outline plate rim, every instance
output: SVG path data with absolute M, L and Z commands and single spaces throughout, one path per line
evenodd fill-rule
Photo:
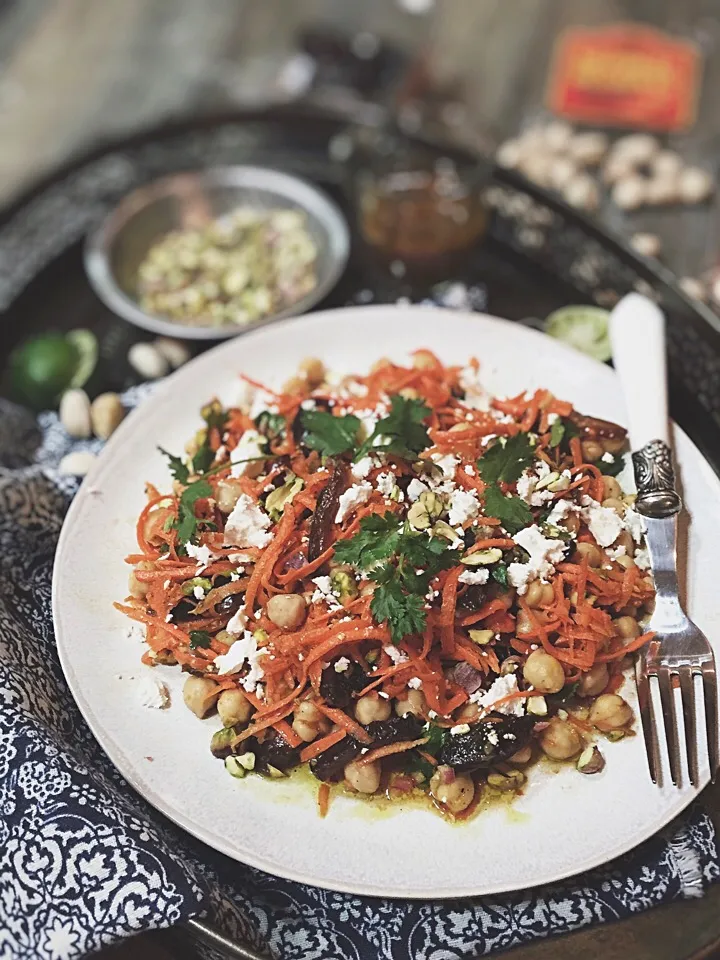
M 183 815 L 182 811 L 166 802 L 135 775 L 135 767 L 112 737 L 103 733 L 100 719 L 95 717 L 89 703 L 85 700 L 62 637 L 63 633 L 58 596 L 60 589 L 58 572 L 74 518 L 92 492 L 94 476 L 106 458 L 106 452 L 121 444 L 140 415 L 145 403 L 171 392 L 176 378 L 181 379 L 185 371 L 207 363 L 207 358 L 237 342 L 233 339 L 216 345 L 167 377 L 153 394 L 133 409 L 110 439 L 73 499 L 65 516 L 56 549 L 53 566 L 51 599 L 53 623 L 60 665 L 78 709 L 101 748 L 120 775 L 146 802 L 187 834 L 234 861 L 287 880 L 332 891 L 356 895 L 420 901 L 453 900 L 480 896 L 485 897 L 550 885 L 587 872 L 630 852 L 665 828 L 693 802 L 709 782 L 709 776 L 703 774 L 700 787 L 677 794 L 679 802 L 659 826 L 655 823 L 638 833 L 630 845 L 624 844 L 604 857 L 590 856 L 568 868 L 562 867 L 531 886 L 521 880 L 495 884 L 491 891 L 467 888 L 460 891 L 449 887 L 436 887 L 431 893 L 370 885 L 364 882 L 348 883 L 338 880 L 319 880 L 292 869 L 283 868 L 256 855 L 244 853 L 241 859 L 233 846 Z M 513 321 L 485 313 L 478 313 L 421 305 L 372 304 L 336 308 L 312 312 L 313 319 L 339 313 L 348 314 L 379 313 L 400 309 L 407 313 L 431 310 L 437 314 L 476 323 L 478 320 L 509 329 L 521 329 L 533 339 L 546 339 L 546 334 Z M 711 465 L 684 430 L 676 422 L 671 424 L 692 446 L 712 477 L 720 497 L 720 479 Z M 285 318 L 271 325 L 278 332 L 287 324 L 301 324 L 305 318 L 301 315 Z M 550 338 L 555 346 L 570 357 L 577 357 L 578 351 L 562 342 Z M 264 335 L 264 327 L 246 331 L 248 335 Z M 601 367 L 607 366 L 589 357 L 584 358 Z

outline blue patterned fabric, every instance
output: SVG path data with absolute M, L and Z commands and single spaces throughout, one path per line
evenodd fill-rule
M 71 446 L 53 414 L 42 414 L 39 427 L 19 409 L 0 402 L 0 959 L 12 960 L 73 960 L 135 933 L 203 916 L 235 939 L 265 955 L 292 960 L 454 960 L 475 957 L 596 922 L 614 920 L 684 896 L 701 896 L 704 886 L 720 878 L 712 824 L 700 807 L 630 854 L 604 868 L 552 887 L 483 900 L 412 904 L 337 894 L 279 879 L 227 860 L 185 835 L 144 803 L 115 771 L 84 724 L 64 682 L 54 645 L 50 606 L 52 557 L 64 514 L 77 482 L 59 475 L 55 466 Z M 75 446 L 95 448 L 96 440 Z

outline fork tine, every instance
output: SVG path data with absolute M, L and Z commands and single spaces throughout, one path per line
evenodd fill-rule
M 658 669 L 658 677 L 661 701 L 668 751 L 671 779 L 676 786 L 680 786 L 682 781 L 679 749 L 677 720 L 675 706 L 675 700 L 670 669 L 665 665 L 661 665 Z
M 696 725 L 696 705 L 694 683 L 694 676 L 690 666 L 681 666 L 678 671 L 680 682 L 683 713 L 688 762 L 688 771 L 691 784 L 696 787 L 699 783 L 697 730 Z
M 644 736 L 649 770 L 652 782 L 659 785 L 661 772 L 657 752 L 657 735 L 653 711 L 651 686 L 647 671 L 646 657 L 642 654 L 636 658 L 636 681 L 641 719 L 641 724 Z
M 706 725 L 711 778 L 715 782 L 719 760 L 718 731 L 718 717 L 716 672 L 714 662 L 707 662 L 702 664 L 702 673 L 705 707 Z

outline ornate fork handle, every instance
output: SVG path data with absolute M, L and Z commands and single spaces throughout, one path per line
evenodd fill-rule
M 639 450 L 632 454 L 633 464 L 638 491 L 636 505 L 637 511 L 648 517 L 665 518 L 678 513 L 682 507 L 682 501 L 675 488 L 675 478 L 670 447 L 664 441 L 657 439 L 649 442 Z

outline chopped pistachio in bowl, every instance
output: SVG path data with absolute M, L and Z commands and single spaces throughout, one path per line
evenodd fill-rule
M 123 200 L 88 239 L 85 254 L 86 269 L 93 288 L 110 309 L 131 322 L 155 333 L 193 339 L 222 339 L 236 335 L 247 328 L 306 311 L 326 296 L 342 274 L 349 254 L 349 233 L 341 211 L 318 188 L 296 177 L 269 169 L 237 166 L 169 176 L 133 192 Z

